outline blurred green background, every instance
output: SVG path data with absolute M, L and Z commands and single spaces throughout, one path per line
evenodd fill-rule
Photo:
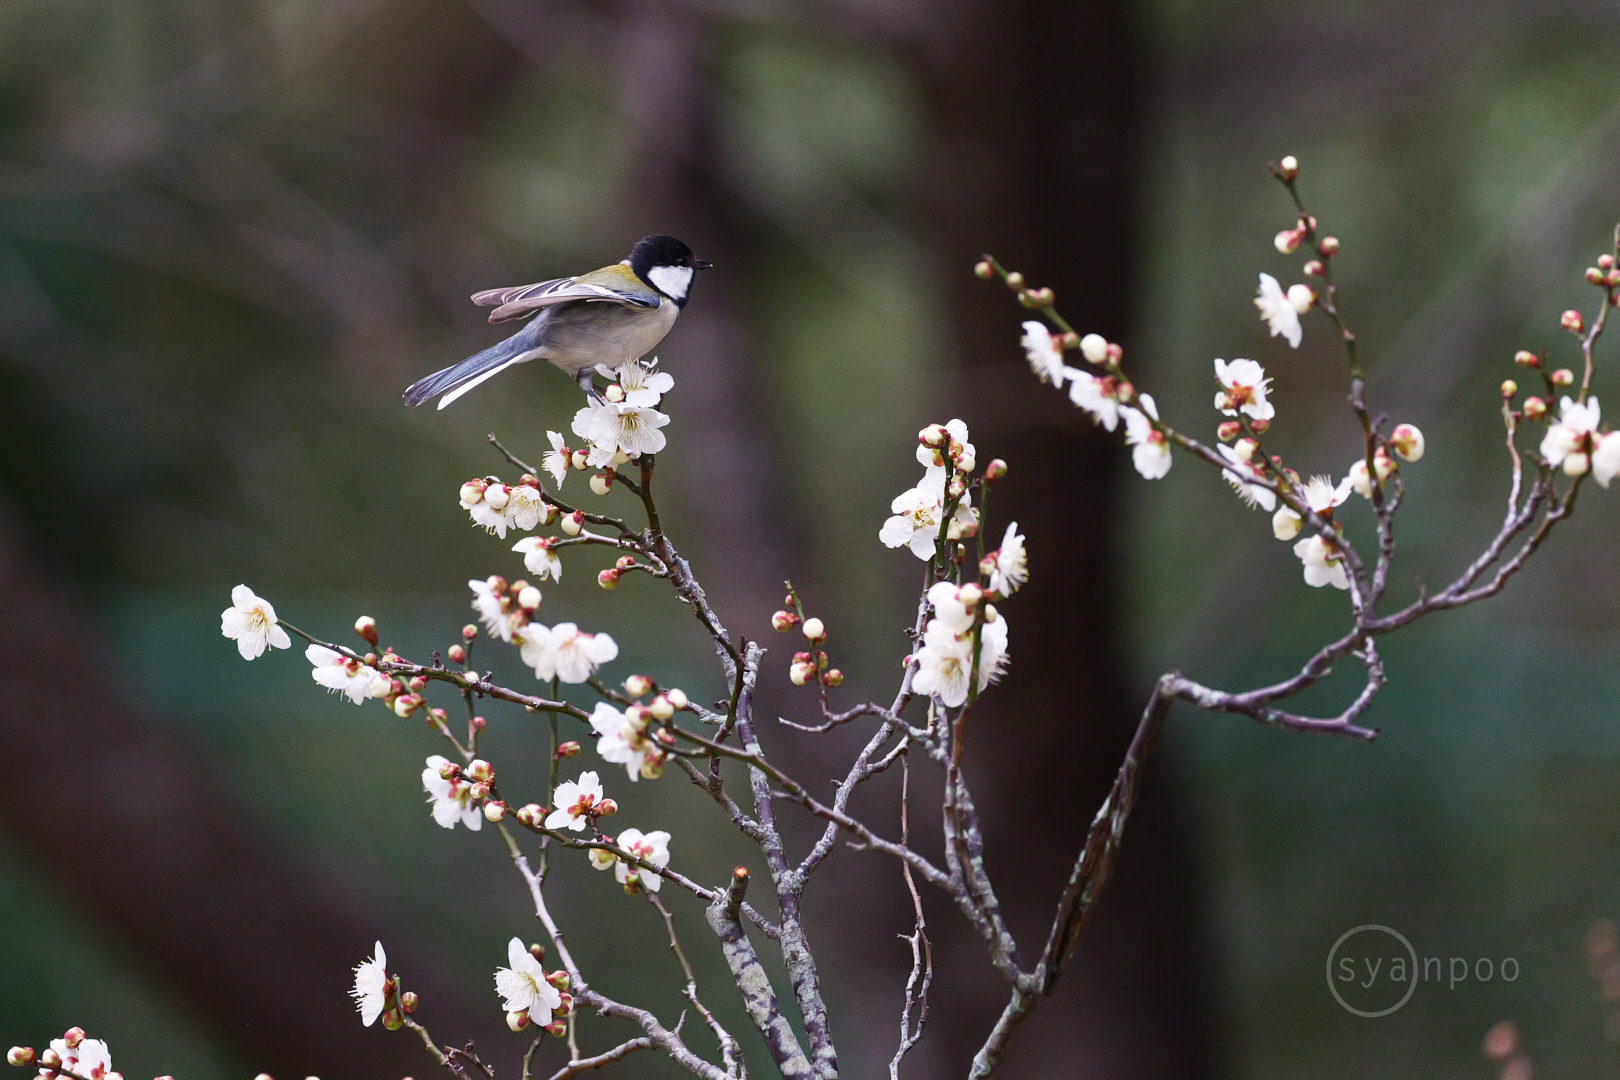
M 577 405 L 562 375 L 521 369 L 441 412 L 403 410 L 404 385 L 497 339 L 465 295 L 616 261 L 643 232 L 669 230 L 718 263 L 661 353 L 677 381 L 659 477 L 669 522 L 734 630 L 760 636 L 790 574 L 835 629 L 836 657 L 864 696 L 891 686 L 917 566 L 874 540 L 890 498 L 914 479 L 911 438 L 922 423 L 961 414 L 987 460 L 1045 413 L 1016 349 L 1018 308 L 993 295 L 991 349 L 965 323 L 962 280 L 981 243 L 1015 266 L 1042 268 L 1017 235 L 974 218 L 995 141 L 960 134 L 1011 124 L 1018 153 L 1110 178 L 1125 196 L 1065 194 L 1126 223 L 1130 252 L 1104 259 L 1064 206 L 1032 200 L 1040 241 L 1111 287 L 1059 292 L 1063 307 L 1119 340 L 1171 424 L 1205 433 L 1212 357 L 1255 356 L 1276 379 L 1276 446 L 1306 470 L 1341 472 L 1356 453 L 1335 346 L 1317 318 L 1296 353 L 1265 337 L 1250 302 L 1257 270 L 1301 280 L 1270 239 L 1291 217 L 1264 163 L 1296 153 L 1310 205 L 1345 246 L 1337 268 L 1377 409 L 1424 428 L 1429 453 L 1409 468 L 1396 599 L 1448 578 L 1496 527 L 1506 491 L 1495 391 L 1522 346 L 1575 363 L 1557 313 L 1594 300 L 1580 278 L 1620 218 L 1619 13 L 1599 3 L 1062 3 L 491 0 L 10 0 L 0 17 L 0 518 L 90 655 L 57 659 L 219 790 L 245 845 L 342 927 L 338 969 L 362 959 L 376 932 L 408 979 L 422 969 L 441 1040 L 475 1034 L 508 1073 L 517 1054 L 487 986 L 509 936 L 536 934 L 494 838 L 432 828 L 416 780 L 433 742 L 419 726 L 315 692 L 295 653 L 243 665 L 216 629 L 231 586 L 245 580 L 296 624 L 335 637 L 362 611 L 417 656 L 449 645 L 468 614 L 464 580 L 520 567 L 508 547 L 468 527 L 453 494 L 468 475 L 511 472 L 483 443 L 490 430 L 533 459 Z M 1140 1056 L 1166 1037 L 1150 1022 L 1087 1026 L 1090 991 L 1055 1000 L 1010 1076 L 1478 1077 L 1484 1029 L 1514 1018 L 1541 1076 L 1613 1075 L 1620 1062 L 1579 943 L 1593 919 L 1620 914 L 1616 508 L 1598 491 L 1498 602 L 1435 619 L 1387 644 L 1391 684 L 1369 717 L 1385 734 L 1372 746 L 1284 735 L 1231 719 L 1176 712 L 1156 767 L 1182 869 L 1139 880 L 1181 900 L 1182 953 L 1082 952 L 1104 988 L 1154 980 L 1187 996 L 1172 1038 L 1194 1049 L 1171 1066 Z M 198 980 L 235 978 L 219 955 L 151 955 L 118 889 L 85 892 L 85 863 L 113 869 L 132 892 L 163 868 L 127 858 L 78 804 L 70 731 L 60 759 L 8 758 L 50 784 L 0 817 L 0 1041 L 38 1044 L 75 1022 L 108 1039 L 126 1076 L 251 1077 L 275 1045 L 301 1070 L 388 1076 L 431 1066 L 373 1028 L 371 1069 L 255 1024 L 275 991 L 200 994 Z M 1280 675 L 1341 624 L 1344 597 L 1301 585 L 1297 559 L 1213 477 L 1183 460 L 1163 483 L 1138 482 L 1118 452 L 1048 458 L 1027 439 L 1014 474 L 1091 469 L 1118 499 L 1073 508 L 1074 534 L 1031 536 L 1036 579 L 1098 535 L 1112 598 L 1095 606 L 1113 684 L 1133 703 L 1164 666 L 1233 688 Z M 880 900 L 815 908 L 847 1076 L 878 1075 L 889 1057 L 904 961 L 899 881 Z M 688 614 L 642 580 L 605 595 L 591 581 L 600 560 L 579 554 L 546 597 L 548 617 L 611 632 L 622 647 L 612 678 L 640 670 L 714 698 L 719 675 Z M 1322 984 L 1325 956 L 1340 933 L 1368 921 L 1396 927 L 1426 956 L 1516 958 L 1518 981 L 1420 988 L 1399 1014 L 1371 1021 L 1341 1011 Z M 573 865 L 560 872 L 558 911 L 603 967 L 602 986 L 677 1014 L 674 973 L 653 917 L 602 877 Z M 744 853 L 676 780 L 630 786 L 604 768 L 624 826 L 668 827 L 689 874 L 718 881 Z M 1028 77 L 1082 90 L 1104 52 L 1129 62 L 1100 98 L 1132 131 L 1122 151 L 1066 98 L 1017 93 Z M 536 718 L 489 709 L 503 770 L 536 773 L 545 758 Z M 940 1021 L 906 1073 L 954 1075 L 991 1015 L 963 1036 Z M 1003 864 L 1005 890 L 1044 914 L 1065 854 L 1043 867 Z M 1016 603 L 1010 693 L 1053 655 Z M 697 909 L 672 896 L 711 1003 L 726 1000 Z M 936 982 L 942 1008 L 998 991 L 979 961 Z M 1047 49 L 974 61 L 976 26 Z M 998 742 L 1063 722 L 1050 709 L 1001 717 Z M 998 811 L 1019 832 L 1074 834 L 1063 818 Z M 279 939 L 198 905 L 247 949 Z M 1306 701 L 1335 712 L 1355 684 L 1347 671 Z M 325 997 L 279 1002 L 305 1012 L 346 1010 L 340 982 Z M 484 641 L 481 661 L 518 680 L 525 671 Z M 44 842 L 45 819 L 72 823 L 75 843 Z M 646 1057 L 619 1070 L 677 1075 Z M 1097 35 L 1063 36 L 1096 9 Z M 804 708 L 775 684 L 770 708 Z M 42 725 L 12 711 L 0 731 Z

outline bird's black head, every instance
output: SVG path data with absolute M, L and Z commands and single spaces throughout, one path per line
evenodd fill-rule
M 682 307 L 686 302 L 695 271 L 707 268 L 712 264 L 697 258 L 686 244 L 670 236 L 656 233 L 644 238 L 636 244 L 629 258 L 630 267 L 641 279 Z

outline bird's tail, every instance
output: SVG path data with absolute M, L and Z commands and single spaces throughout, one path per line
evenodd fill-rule
M 447 368 L 430 375 L 408 387 L 403 396 L 407 406 L 415 407 L 437 394 L 443 394 L 437 408 L 442 409 L 460 396 L 512 364 L 528 358 L 524 355 L 532 349 L 528 343 L 508 339 Z

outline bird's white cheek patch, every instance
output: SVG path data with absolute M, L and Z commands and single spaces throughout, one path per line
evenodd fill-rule
M 658 289 L 674 299 L 681 300 L 686 297 L 694 271 L 691 267 L 662 266 L 651 269 L 648 274 L 649 279 Z

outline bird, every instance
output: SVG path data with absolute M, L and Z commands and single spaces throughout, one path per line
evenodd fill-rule
M 578 276 L 480 292 L 470 297 L 477 306 L 494 308 L 488 321 L 498 323 L 539 315 L 510 338 L 411 384 L 402 395 L 410 408 L 440 394 L 439 410 L 504 369 L 537 358 L 546 360 L 574 378 L 594 398 L 593 374 L 598 364 L 614 369 L 651 352 L 669 333 L 687 302 L 695 273 L 714 265 L 696 257 L 688 245 L 668 235 L 656 234 L 642 238 L 623 261 Z

